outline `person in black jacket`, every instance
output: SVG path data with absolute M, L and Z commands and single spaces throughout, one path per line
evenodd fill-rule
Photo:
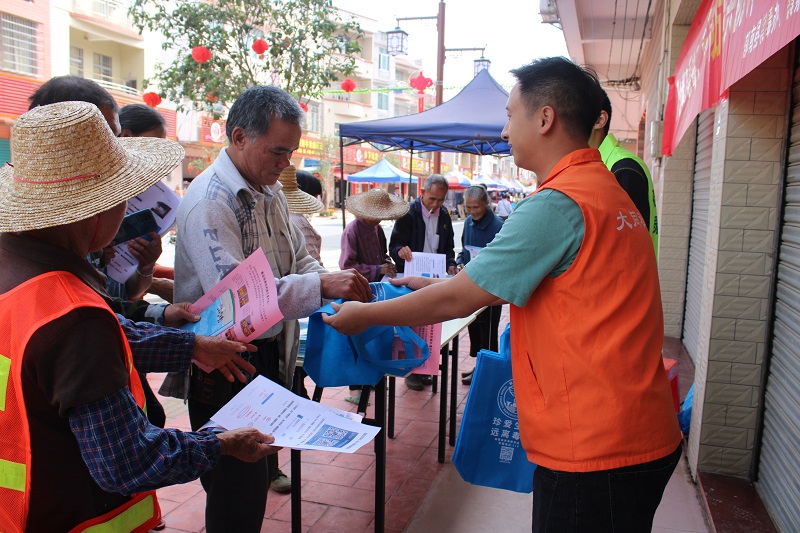
M 445 254 L 448 274 L 455 275 L 457 271 L 454 248 L 454 235 L 451 218 L 443 204 L 449 188 L 447 181 L 442 175 L 434 174 L 425 179 L 420 197 L 410 203 L 409 212 L 395 223 L 391 236 L 389 246 L 390 255 L 397 267 L 397 272 L 404 272 L 405 261 L 411 260 L 414 252 Z M 431 382 L 431 377 L 412 374 L 405 380 L 408 387 L 413 390 L 423 390 L 423 385 Z

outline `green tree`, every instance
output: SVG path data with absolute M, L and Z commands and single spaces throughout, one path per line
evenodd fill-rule
M 157 85 L 161 96 L 178 104 L 182 110 L 188 102 L 216 118 L 223 112 L 223 106 L 234 101 L 245 89 L 254 85 L 267 83 L 278 85 L 301 101 L 320 97 L 323 90 L 339 79 L 338 75 L 347 76 L 355 70 L 355 55 L 361 50 L 358 41 L 363 32 L 355 20 L 343 20 L 330 0 L 216 0 L 205 2 L 194 0 L 177 0 L 171 3 L 160 0 L 134 0 L 129 12 L 140 33 L 147 28 L 164 36 L 163 50 L 177 53 L 173 61 L 156 65 Z M 204 45 L 211 53 L 211 58 L 202 64 L 191 56 L 192 48 Z M 257 39 L 263 39 L 270 47 L 262 54 L 257 54 L 252 47 Z

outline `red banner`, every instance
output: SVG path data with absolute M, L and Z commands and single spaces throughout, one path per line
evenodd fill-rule
M 685 132 L 700 112 L 716 105 L 729 88 L 800 34 L 800 0 L 705 0 L 697 12 L 677 62 L 674 76 L 669 79 L 669 89 L 664 118 L 663 154 L 670 156 Z

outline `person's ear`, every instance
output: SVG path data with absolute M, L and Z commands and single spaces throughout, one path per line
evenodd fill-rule
M 131 130 L 126 128 L 123 128 L 120 133 L 119 137 L 133 137 L 135 136 Z
M 539 116 L 537 119 L 539 122 L 539 134 L 546 134 L 550 131 L 554 124 L 556 118 L 555 111 L 551 106 L 545 106 L 540 109 Z
M 242 150 L 248 139 L 247 134 L 243 128 L 238 126 L 234 128 L 231 134 L 231 139 L 230 144 L 234 149 L 238 150 Z
M 597 119 L 593 127 L 594 130 L 600 129 L 604 129 L 608 121 L 608 114 L 605 110 L 601 110 L 600 114 Z

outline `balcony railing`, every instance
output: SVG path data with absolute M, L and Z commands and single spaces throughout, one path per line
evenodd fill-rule
M 72 0 L 72 12 L 84 15 L 105 20 L 118 25 L 129 26 L 128 15 L 128 8 L 127 3 L 122 0 Z
M 124 80 L 110 81 L 107 79 L 99 79 L 89 78 L 108 90 L 117 91 L 126 94 L 136 96 L 142 94 L 137 88 L 127 84 Z M 132 81 L 135 85 L 135 80 Z

